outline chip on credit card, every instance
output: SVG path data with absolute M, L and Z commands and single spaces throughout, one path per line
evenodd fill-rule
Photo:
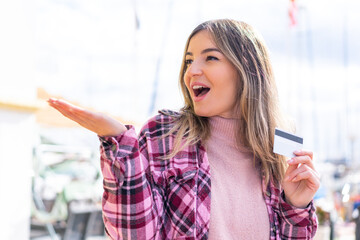
M 273 152 L 287 157 L 291 158 L 296 156 L 293 152 L 297 150 L 301 150 L 303 146 L 303 138 L 295 135 L 291 133 L 278 129 L 280 128 L 275 128 L 274 144 L 273 148 Z

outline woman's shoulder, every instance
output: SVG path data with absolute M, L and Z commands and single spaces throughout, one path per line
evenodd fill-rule
M 172 130 L 177 120 L 181 115 L 179 112 L 171 110 L 165 109 L 158 111 L 158 114 L 150 118 L 143 126 L 140 133 L 142 135 L 148 135 L 151 137 L 157 137 L 162 136 Z

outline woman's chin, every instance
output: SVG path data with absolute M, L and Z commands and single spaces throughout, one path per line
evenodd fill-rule
M 205 109 L 199 109 L 195 108 L 195 113 L 197 116 L 204 117 L 210 117 L 215 116 L 212 112 L 204 110 Z

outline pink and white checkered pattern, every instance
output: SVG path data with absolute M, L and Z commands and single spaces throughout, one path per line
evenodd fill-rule
M 211 184 L 209 163 L 205 153 L 205 149 L 200 143 L 188 146 L 171 159 L 166 160 L 160 159 L 171 151 L 175 136 L 171 135 L 164 138 L 164 134 L 172 127 L 172 121 L 179 113 L 168 111 L 163 112 L 146 122 L 138 138 L 133 127 L 128 125 L 128 131 L 119 136 L 109 137 L 100 137 L 101 145 L 101 166 L 104 179 L 103 210 L 103 217 L 107 235 L 113 239 L 199 239 L 208 239 L 210 216 Z M 263 184 L 263 194 L 268 210 L 270 222 L 270 239 L 312 239 L 317 229 L 317 219 L 312 201 L 306 209 L 299 209 L 285 203 L 282 191 L 271 182 L 267 185 Z

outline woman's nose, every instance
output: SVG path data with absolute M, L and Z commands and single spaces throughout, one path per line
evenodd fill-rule
M 193 76 L 197 76 L 202 74 L 203 73 L 203 69 L 202 68 L 201 63 L 197 62 L 198 61 L 194 61 L 188 66 L 187 73 L 190 77 Z

